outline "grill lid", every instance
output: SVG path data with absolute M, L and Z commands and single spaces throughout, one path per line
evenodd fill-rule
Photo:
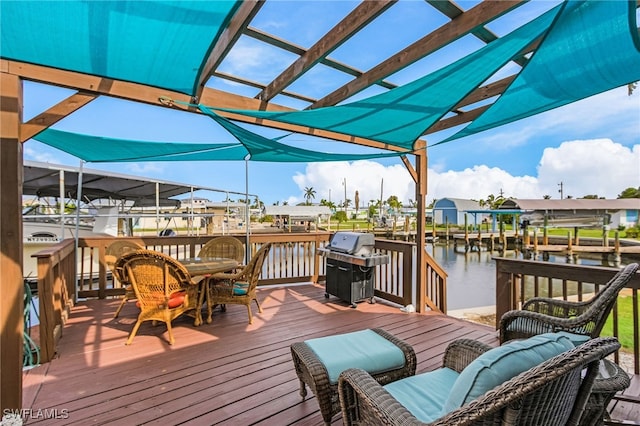
M 360 256 L 367 256 L 372 254 L 375 241 L 375 235 L 370 233 L 350 232 L 336 232 L 332 237 L 328 245 L 329 249 L 333 251 Z

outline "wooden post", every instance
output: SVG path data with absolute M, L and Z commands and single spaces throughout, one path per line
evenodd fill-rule
M 0 337 L 0 415 L 6 410 L 22 409 L 22 389 L 23 325 L 24 293 L 22 270 L 23 257 L 22 218 L 21 214 L 23 175 L 23 149 L 20 139 L 20 126 L 22 122 L 23 96 L 22 81 L 16 76 L 7 74 L 3 68 L 0 77 L 0 82 L 2 89 L 2 99 L 0 103 L 0 183 L 0 195 L 0 275 L 2 282 L 0 286 Z
M 425 233 L 426 227 L 426 219 L 425 215 L 426 207 L 427 183 L 427 160 L 426 141 L 418 140 L 415 145 L 416 151 L 415 159 L 416 173 L 412 175 L 416 183 L 417 216 L 416 233 L 416 263 L 417 267 L 416 274 L 416 311 L 420 313 L 425 311 L 427 305 L 435 307 L 433 301 L 429 300 L 426 295 L 427 279 L 427 268 L 426 237 Z
M 516 299 L 516 292 L 515 285 L 512 281 L 512 274 L 509 273 L 502 270 L 503 263 L 498 259 L 496 259 L 496 323 L 495 327 L 499 330 L 499 325 L 500 319 L 504 314 L 510 310 L 515 309 L 514 302 Z
M 467 215 L 465 212 L 464 219 L 464 234 L 465 248 L 465 252 L 468 252 L 470 248 L 469 237 L 467 225 L 468 222 Z
M 436 239 L 436 235 L 437 235 L 436 231 L 436 227 L 435 218 L 433 214 L 432 216 L 432 243 L 435 243 Z
M 445 238 L 448 243 L 449 240 L 449 228 L 448 217 L 445 217 Z

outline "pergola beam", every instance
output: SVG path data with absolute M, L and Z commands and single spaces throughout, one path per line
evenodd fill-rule
M 255 0 L 253 1 L 246 1 L 242 2 L 233 18 L 223 32 L 209 55 L 206 59 L 202 70 L 198 79 L 198 92 L 196 95 L 197 98 L 203 89 L 206 82 L 224 59 L 242 33 L 247 27 L 249 23 L 258 12 L 264 3 L 264 0 Z
M 380 80 L 400 70 L 479 27 L 488 22 L 522 4 L 522 0 L 506 0 L 497 2 L 482 2 L 473 8 L 463 13 L 427 35 L 379 64 L 355 79 L 349 82 L 313 104 L 312 109 L 336 104 L 356 94 L 362 90 L 370 86 L 376 81 Z
M 179 101 L 188 105 L 192 102 L 188 95 L 139 84 L 103 78 L 80 73 L 67 71 L 13 61 L 1 60 L 8 73 L 22 78 L 64 87 L 79 89 L 93 94 L 111 96 L 126 100 L 150 104 L 158 106 L 200 113 L 198 110 L 172 101 Z M 400 148 L 376 141 L 335 132 L 320 130 L 308 127 L 284 123 L 220 111 L 220 115 L 232 119 L 250 124 L 260 125 L 291 132 L 295 132 L 375 148 L 400 152 L 405 152 Z M 216 108 L 248 109 L 252 110 L 263 109 L 274 111 L 293 111 L 293 109 L 278 105 L 210 88 L 205 88 L 202 93 L 200 103 Z
M 249 27 L 243 34 L 247 36 L 268 44 L 275 47 L 279 48 L 299 56 L 303 55 L 307 51 L 302 47 L 298 46 L 255 28 Z M 319 63 L 336 70 L 355 77 L 361 76 L 364 72 L 348 65 L 326 57 L 320 60 Z M 397 87 L 397 85 L 386 81 L 377 81 L 375 84 L 381 87 L 389 89 Z
M 242 78 L 223 72 L 215 71 L 212 76 L 229 81 L 241 84 L 246 86 L 253 87 L 258 89 L 263 90 L 267 87 L 266 85 L 255 81 Z M 294 99 L 300 100 L 304 102 L 311 103 L 315 102 L 317 99 L 300 94 L 285 90 L 282 90 L 280 94 L 288 97 Z
M 383 0 L 379 1 L 363 1 L 356 8 L 304 53 L 292 64 L 279 75 L 264 89 L 255 97 L 264 101 L 269 101 L 281 92 L 285 88 L 301 76 L 318 62 L 349 39 L 398 0 Z
M 98 97 L 97 94 L 83 92 L 79 92 L 72 95 L 44 112 L 37 115 L 27 122 L 21 125 L 20 132 L 20 141 L 24 142 L 46 129 Z
M 462 9 L 452 1 L 432 0 L 426 0 L 432 7 L 445 15 L 452 20 L 464 13 Z M 487 44 L 496 40 L 498 36 L 484 26 L 480 26 L 469 32 L 481 41 Z M 523 67 L 526 62 L 526 58 L 520 57 L 513 60 Z

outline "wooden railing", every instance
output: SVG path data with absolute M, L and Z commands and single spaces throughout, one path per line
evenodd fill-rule
M 499 320 L 504 313 L 513 309 L 519 309 L 526 299 L 539 296 L 554 297 L 565 300 L 587 300 L 620 270 L 615 268 L 566 264 L 525 260 L 510 259 L 498 257 L 494 258 L 496 263 L 496 329 L 499 325 Z M 636 273 L 627 286 L 633 301 L 633 306 L 631 322 L 633 328 L 630 332 L 622 330 L 619 326 L 619 315 L 617 306 L 613 309 L 611 316 L 613 327 L 613 335 L 620 338 L 620 333 L 625 333 L 624 337 L 634 343 L 631 349 L 633 356 L 634 374 L 640 374 L 640 341 L 638 293 L 640 286 L 640 273 Z M 618 361 L 618 353 L 615 360 Z
M 34 254 L 37 259 L 37 272 L 38 276 L 37 289 L 39 304 L 39 334 L 40 356 L 41 362 L 48 362 L 53 358 L 57 341 L 62 337 L 63 326 L 68 317 L 69 311 L 75 300 L 75 248 L 73 240 L 67 240 Z
M 40 341 L 43 347 L 42 362 L 49 362 L 55 351 L 55 345 L 66 317 L 66 308 L 76 299 L 116 297 L 123 294 L 125 290 L 112 280 L 105 261 L 106 248 L 117 238 L 79 238 L 78 245 L 77 281 L 74 277 L 76 266 L 74 240 L 68 240 L 35 254 L 38 259 L 38 290 L 40 297 L 40 314 L 41 318 Z M 250 254 L 256 253 L 262 243 L 269 242 L 273 244 L 264 265 L 259 286 L 309 282 L 316 283 L 324 281 L 326 274 L 325 262 L 318 249 L 327 245 L 331 236 L 329 232 L 313 233 L 251 234 L 250 239 Z M 390 263 L 376 267 L 374 296 L 405 306 L 418 300 L 413 278 L 416 244 L 407 242 L 376 239 L 375 250 L 389 255 Z M 178 259 L 196 256 L 203 244 L 215 236 L 187 237 L 177 236 L 173 237 L 125 237 L 144 247 L 162 252 Z M 426 295 L 438 310 L 446 313 L 446 274 L 431 257 L 427 255 L 427 286 Z M 244 243 L 246 238 L 239 235 L 239 239 Z

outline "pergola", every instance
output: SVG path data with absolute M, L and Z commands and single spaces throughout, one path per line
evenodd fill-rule
M 405 3 L 387 0 L 354 2 L 348 12 L 311 45 L 301 46 L 269 33 L 259 25 L 262 10 L 268 10 L 272 1 L 155 2 L 118 1 L 88 2 L 1 2 L 2 32 L 0 59 L 1 84 L 0 161 L 0 277 L 0 324 L 2 331 L 0 342 L 0 409 L 22 407 L 22 231 L 23 144 L 102 95 L 199 114 L 209 114 L 239 140 L 255 139 L 255 134 L 242 131 L 232 120 L 379 149 L 399 155 L 416 184 L 417 211 L 425 211 L 427 179 L 427 135 L 471 122 L 459 135 L 467 135 L 545 111 L 640 79 L 640 60 L 635 8 L 639 2 L 548 2 L 548 11 L 524 23 L 517 12 L 529 2 L 516 0 L 483 1 L 465 11 L 452 1 L 425 1 L 437 25 L 425 25 L 424 35 L 382 58 L 366 70 L 330 57 L 352 40 L 366 41 L 370 50 L 375 50 L 380 42 L 372 29 L 389 12 Z M 259 82 L 223 71 L 226 59 L 246 40 L 284 51 L 295 58 L 267 81 Z M 24 80 L 74 89 L 75 93 L 25 123 L 22 117 Z M 443 48 L 470 37 L 479 45 L 478 49 L 440 69 L 404 84 L 393 83 L 394 75 L 414 65 L 427 64 Z M 342 75 L 346 83 L 316 96 L 298 92 L 296 81 L 325 68 Z M 425 295 L 425 216 L 418 214 L 416 283 L 418 312 L 432 305 Z M 522 26 L 501 36 L 490 30 L 492 21 L 511 18 Z M 318 7 L 333 8 L 334 2 L 317 2 Z M 369 90 L 380 94 L 362 99 L 360 95 Z M 261 141 L 262 152 L 269 153 L 269 141 Z M 231 82 L 232 90 L 221 90 L 221 82 Z M 291 22 L 303 28 L 315 18 L 308 16 L 308 22 Z

